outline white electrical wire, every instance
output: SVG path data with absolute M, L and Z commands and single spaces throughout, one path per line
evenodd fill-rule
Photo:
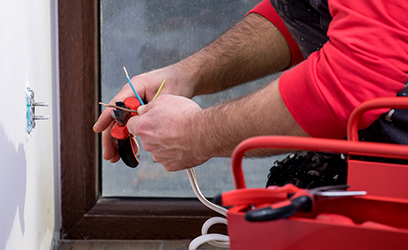
M 223 248 L 229 248 L 230 244 L 229 243 L 229 237 L 225 235 L 219 234 L 208 234 L 208 230 L 212 225 L 220 223 L 227 225 L 227 221 L 225 218 L 217 217 L 212 217 L 206 221 L 203 225 L 202 230 L 202 235 L 196 238 L 191 242 L 189 246 L 189 250 L 196 250 L 201 244 L 207 243 L 213 246 Z M 228 210 L 209 201 L 204 197 L 199 188 L 194 169 L 190 168 L 186 169 L 190 183 L 195 194 L 200 201 L 206 206 L 214 211 L 219 213 L 224 216 L 226 216 Z
M 220 213 L 221 215 L 226 216 L 228 210 L 225 208 L 217 205 L 207 200 L 201 192 L 199 187 L 197 181 L 194 169 L 192 168 L 188 168 L 190 169 L 186 169 L 190 182 L 191 185 L 195 194 L 197 197 L 204 205 L 213 210 L 216 212 Z
M 209 234 L 205 235 L 202 235 L 196 238 L 192 241 L 190 242 L 188 250 L 195 250 L 201 245 L 205 243 L 208 243 L 216 247 L 225 248 L 229 248 L 229 237 L 225 235 L 219 234 Z M 216 242 L 218 243 L 213 243 Z M 216 245 L 219 244 L 221 245 Z

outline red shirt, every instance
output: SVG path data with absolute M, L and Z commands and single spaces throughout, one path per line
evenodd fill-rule
M 321 49 L 311 54 L 308 59 L 282 74 L 279 83 L 281 95 L 285 103 L 292 115 L 301 127 L 312 137 L 344 138 L 346 134 L 347 121 L 351 112 L 364 101 L 379 97 L 393 97 L 403 88 L 408 80 L 408 19 L 406 15 L 408 11 L 408 2 L 392 0 L 361 1 L 351 0 L 329 0 L 328 5 L 332 19 L 327 34 L 329 41 L 325 43 Z M 271 21 L 284 35 L 292 51 L 292 66 L 301 61 L 303 57 L 298 47 L 268 0 L 264 0 L 250 12 L 262 15 Z M 359 128 L 366 128 L 387 110 L 374 110 L 366 113 L 363 118 Z

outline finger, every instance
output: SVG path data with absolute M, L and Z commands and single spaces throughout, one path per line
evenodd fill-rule
M 135 136 L 133 135 L 129 135 L 131 136 L 130 140 L 133 153 L 135 156 L 139 151 L 139 146 Z
M 116 139 L 115 139 L 111 136 L 110 132 L 114 124 L 114 122 L 111 122 L 111 123 L 105 131 L 103 131 L 102 136 L 102 146 L 104 150 L 103 154 L 103 158 L 106 160 L 110 160 L 110 159 L 114 158 L 117 152 Z
M 112 108 L 106 108 L 99 117 L 97 121 L 93 127 L 94 132 L 99 133 L 107 129 L 112 122 L 113 120 L 111 113 Z
M 94 132 L 99 133 L 105 130 L 110 125 L 113 120 L 111 113 L 112 108 L 106 108 L 99 117 L 97 121 L 93 127 Z M 129 84 L 126 84 L 122 89 L 109 103 L 110 104 L 114 104 L 116 100 L 117 101 L 123 101 L 128 97 L 135 96 L 133 92 L 129 86 Z M 143 92 L 141 95 L 143 99 Z
M 121 159 L 119 154 L 117 150 L 114 156 L 115 157 L 112 157 L 109 161 L 112 163 L 116 163 L 117 162 Z
M 129 132 L 134 135 L 140 135 L 140 130 L 139 130 L 146 120 L 147 119 L 143 119 L 141 116 L 147 113 L 151 108 L 152 107 L 151 104 L 145 104 L 147 105 L 142 105 L 138 107 L 137 112 L 138 115 L 130 118 L 127 123 L 127 127 Z M 146 130 L 143 131 L 146 132 Z
M 136 124 L 135 124 L 137 119 L 139 118 L 138 116 L 134 116 L 130 118 L 127 123 L 127 127 L 130 134 L 134 135 L 138 135 L 135 128 Z
M 146 110 L 147 105 L 142 105 L 138 107 L 137 111 L 138 115 L 144 115 L 142 114 L 146 113 L 147 109 Z

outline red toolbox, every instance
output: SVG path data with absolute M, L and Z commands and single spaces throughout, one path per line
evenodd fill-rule
M 357 130 L 359 119 L 365 111 L 375 108 L 408 108 L 408 98 L 382 98 L 373 100 L 363 104 L 355 110 L 351 116 L 348 129 L 348 140 L 340 140 L 276 136 L 255 137 L 242 142 L 234 151 L 232 158 L 232 170 L 236 189 L 246 189 L 242 167 L 242 159 L 246 151 L 259 148 L 278 148 L 296 150 L 306 150 L 342 153 L 348 154 L 348 183 L 351 190 L 362 190 L 367 191 L 367 195 L 330 200 L 317 201 L 312 212 L 298 212 L 289 218 L 272 221 L 250 222 L 245 220 L 245 213 L 254 207 L 253 205 L 235 206 L 228 210 L 227 216 L 231 250 L 296 249 L 408 249 L 408 146 L 402 145 L 358 141 Z

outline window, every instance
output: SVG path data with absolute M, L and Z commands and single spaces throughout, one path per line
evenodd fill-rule
M 101 160 L 100 137 L 92 132 L 92 127 L 100 112 L 98 102 L 101 98 L 105 101 L 118 91 L 126 81 L 121 67 L 126 66 L 130 74 L 134 75 L 175 62 L 203 46 L 232 24 L 256 3 L 251 0 L 221 1 L 184 1 L 144 0 L 88 1 L 73 0 L 58 2 L 59 31 L 61 127 L 61 189 L 62 227 L 61 238 L 66 239 L 171 239 L 192 238 L 200 234 L 201 225 L 207 218 L 216 214 L 205 207 L 197 200 L 193 196 L 184 171 L 176 174 L 185 179 L 183 186 L 175 187 L 175 191 L 164 194 L 162 187 L 144 195 L 131 184 L 130 189 L 124 192 L 122 187 L 111 185 L 106 177 L 112 175 L 112 170 L 119 175 L 113 178 L 128 176 L 125 172 L 134 170 L 121 165 L 109 166 Z M 210 105 L 216 100 L 225 99 L 260 86 L 268 80 L 259 83 L 243 86 L 231 92 L 224 92 L 217 96 L 207 96 L 194 99 L 202 106 Z M 226 178 L 232 179 L 229 169 L 229 159 L 215 159 L 207 164 L 228 166 L 220 169 Z M 146 190 L 153 186 L 157 189 L 157 181 L 143 179 L 138 185 Z M 207 197 L 231 188 L 232 186 L 203 190 Z M 269 167 L 273 161 L 264 160 L 253 164 Z M 123 30 L 117 27 L 117 22 L 105 22 L 109 19 L 121 19 Z M 200 182 L 206 175 L 203 167 L 197 174 Z M 164 176 L 169 174 L 152 163 L 147 167 L 159 169 Z M 234 18 L 226 20 L 226 15 L 217 13 L 234 13 Z M 140 165 L 134 173 L 140 175 L 144 168 Z M 179 178 L 170 173 L 172 177 L 165 176 L 158 180 Z M 149 162 L 149 157 L 145 155 L 139 160 Z M 261 173 L 264 178 L 261 183 L 266 182 L 266 171 Z M 181 43 L 176 39 L 187 40 L 191 42 Z M 134 24 L 144 30 L 134 30 Z M 103 33 L 110 28 L 115 33 Z M 221 225 L 217 230 L 226 231 Z M 112 44 L 122 48 L 110 47 Z M 232 181 L 219 180 L 233 184 Z M 173 47 L 182 47 L 180 51 Z M 111 183 L 119 182 L 115 178 Z M 251 171 L 260 167 L 256 165 Z M 103 27 L 100 33 L 100 23 Z
M 101 0 L 100 5 L 101 47 L 100 52 L 101 72 L 101 98 L 103 102 L 107 103 L 119 92 L 126 80 L 123 70 L 124 65 L 132 76 L 175 63 L 203 47 L 241 19 L 254 5 L 254 1 L 231 0 L 225 1 L 197 1 L 135 0 L 131 1 Z M 121 161 L 115 164 L 102 160 L 102 196 L 107 197 L 195 197 L 184 171 L 173 173 L 166 172 L 159 163 L 154 163 L 149 153 L 141 149 L 139 154 L 140 164 L 136 169 L 127 168 Z M 233 185 L 230 169 L 230 159 L 216 158 L 207 162 L 201 167 L 196 169 L 202 191 L 206 196 L 211 197 L 225 191 L 233 189 Z M 265 82 L 265 79 L 243 87 L 233 89 L 219 94 L 194 98 L 196 102 L 203 107 L 211 105 L 224 100 L 233 98 L 255 89 Z M 270 165 L 270 160 L 247 160 L 246 164 L 251 170 L 247 172 L 248 186 L 262 186 L 266 179 L 266 174 Z

